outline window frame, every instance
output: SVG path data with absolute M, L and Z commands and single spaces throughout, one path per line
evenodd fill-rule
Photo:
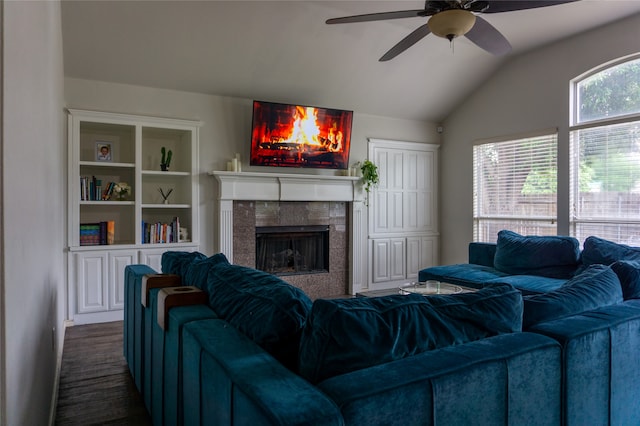
M 602 64 L 571 80 L 570 85 L 570 124 L 568 129 L 569 159 L 569 235 L 579 238 L 578 227 L 582 224 L 602 225 L 603 233 L 608 225 L 640 225 L 640 216 L 623 218 L 617 217 L 610 219 L 604 217 L 588 217 L 578 218 L 577 205 L 580 196 L 579 185 L 580 154 L 578 142 L 574 140 L 576 134 L 583 130 L 603 128 L 624 124 L 630 124 L 640 121 L 640 112 L 617 115 L 610 118 L 606 118 L 578 121 L 581 101 L 578 87 L 580 83 L 589 78 L 606 70 L 631 62 L 640 60 L 640 53 L 635 53 Z M 618 242 L 609 236 L 600 236 Z

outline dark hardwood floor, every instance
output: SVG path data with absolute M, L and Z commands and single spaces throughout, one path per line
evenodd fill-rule
M 66 329 L 60 379 L 56 419 L 55 425 L 148 425 L 152 424 L 141 397 L 135 386 L 123 355 L 123 321 L 107 323 L 75 326 Z

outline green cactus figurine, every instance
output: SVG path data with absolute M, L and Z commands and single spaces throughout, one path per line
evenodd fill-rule
M 170 163 L 172 158 L 172 150 L 168 150 L 168 152 L 167 152 L 165 147 L 161 147 L 161 170 L 165 171 L 169 170 Z

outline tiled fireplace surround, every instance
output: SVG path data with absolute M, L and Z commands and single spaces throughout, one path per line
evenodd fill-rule
M 329 273 L 323 273 L 281 276 L 282 279 L 303 290 L 313 299 L 321 297 L 332 297 L 355 293 L 361 289 L 365 274 L 364 241 L 364 213 L 362 191 L 357 178 L 345 176 L 332 176 L 238 172 L 210 172 L 219 181 L 218 201 L 219 205 L 217 234 L 220 250 L 234 263 L 255 268 L 255 226 L 280 226 L 329 225 Z

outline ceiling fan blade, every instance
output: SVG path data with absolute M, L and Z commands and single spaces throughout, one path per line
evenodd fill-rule
M 482 13 L 497 13 L 514 11 L 538 8 L 551 6 L 574 2 L 580 0 L 489 0 L 489 7 Z
M 388 12 L 375 13 L 328 19 L 325 24 L 336 24 L 349 23 L 364 22 L 394 19 L 427 16 L 422 8 L 418 10 L 411 10 Z
M 412 46 L 430 33 L 430 30 L 427 23 L 419 27 L 398 43 L 383 55 L 379 60 L 381 62 L 390 60 L 392 59 Z
M 507 39 L 494 27 L 488 22 L 479 16 L 476 16 L 476 21 L 473 27 L 465 36 L 471 41 L 479 47 L 497 56 L 500 56 L 510 52 L 512 48 Z

